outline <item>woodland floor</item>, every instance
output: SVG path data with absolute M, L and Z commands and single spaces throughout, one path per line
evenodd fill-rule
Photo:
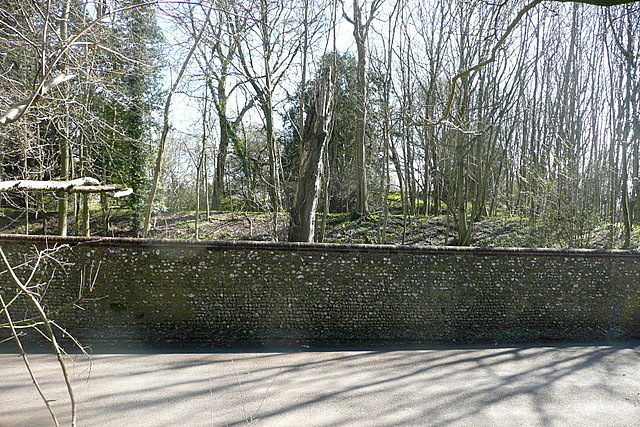
M 564 224 L 560 222 L 535 224 L 524 218 L 502 217 L 484 218 L 475 224 L 471 245 L 481 247 L 526 247 L 589 248 L 597 249 L 612 248 L 621 248 L 623 244 L 623 230 L 621 224 L 578 224 L 574 221 Z M 390 216 L 385 227 L 382 215 L 373 215 L 366 217 L 357 217 L 352 214 L 331 214 L 327 219 L 323 242 L 331 243 L 412 244 L 429 245 L 446 245 L 455 244 L 455 234 L 453 220 L 447 216 L 416 217 Z M 287 240 L 288 214 L 279 214 L 274 228 L 274 215 L 266 213 L 228 212 L 214 212 L 208 217 L 201 213 L 199 238 L 209 240 Z M 9 234 L 55 234 L 56 222 L 56 212 L 30 216 L 28 233 L 26 229 L 26 217 L 22 210 L 0 210 L 0 233 Z M 153 219 L 151 238 L 195 239 L 195 212 L 179 212 L 161 214 Z M 110 215 L 108 230 L 105 229 L 104 217 L 99 211 L 91 216 L 91 234 L 97 236 L 130 237 L 135 236 L 127 212 L 115 211 Z M 633 230 L 631 241 L 631 249 L 640 249 L 640 227 Z M 75 234 L 76 220 L 71 216 L 69 222 L 69 235 Z

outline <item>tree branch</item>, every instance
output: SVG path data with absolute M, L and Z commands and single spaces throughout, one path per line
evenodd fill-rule
M 75 427 L 76 423 L 77 413 L 75 396 L 73 390 L 64 360 L 63 361 L 61 350 L 51 326 L 51 324 L 43 308 L 33 294 L 22 282 L 17 276 L 1 247 L 0 248 L 0 255 L 14 284 L 23 292 L 31 304 L 36 310 L 44 325 L 47 337 L 50 341 L 54 352 L 56 356 L 64 377 L 71 403 L 71 426 Z
M 427 126 L 434 126 L 444 123 L 448 118 L 450 114 L 456 90 L 457 81 L 467 75 L 486 66 L 491 63 L 496 61 L 498 51 L 521 20 L 528 12 L 538 4 L 542 2 L 542 0 L 533 0 L 522 9 L 521 9 L 492 49 L 490 57 L 474 66 L 463 71 L 454 76 L 451 82 L 451 90 L 443 113 L 441 118 L 435 122 L 429 122 L 424 124 Z
M 132 193 L 133 189 L 117 184 L 101 185 L 97 179 L 89 177 L 85 177 L 66 181 L 48 181 L 22 180 L 0 181 L 0 192 L 4 192 L 11 193 L 23 191 L 59 191 L 73 193 L 106 193 L 113 197 L 123 197 Z
M 46 406 L 51 416 L 56 427 L 60 426 L 52 408 L 37 380 L 33 372 L 25 351 L 17 333 L 15 326 L 2 296 L 0 294 L 0 303 L 7 319 L 12 334 L 24 363 L 33 383 Z
M 0 125 L 4 125 L 12 123 L 20 119 L 31 105 L 39 100 L 46 93 L 59 84 L 74 78 L 75 76 L 70 74 L 60 73 L 53 78 L 46 81 L 39 87 L 37 91 L 27 98 L 14 104 L 12 104 L 6 112 L 0 116 Z

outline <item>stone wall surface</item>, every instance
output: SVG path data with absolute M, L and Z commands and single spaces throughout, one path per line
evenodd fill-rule
M 199 345 L 205 346 L 235 343 L 259 344 L 338 343 L 462 343 L 491 342 L 594 341 L 640 338 L 640 252 L 624 251 L 450 248 L 395 246 L 295 244 L 259 242 L 193 242 L 164 240 L 67 238 L 0 236 L 0 244 L 22 279 L 28 278 L 34 253 L 46 247 L 70 245 L 54 254 L 57 261 L 44 260 L 31 284 L 50 282 L 43 291 L 43 302 L 51 312 L 75 300 L 82 286 L 85 300 L 75 308 L 53 313 L 52 317 L 85 344 Z M 5 272 L 0 277 L 0 294 L 9 301 L 16 293 Z M 20 299 L 10 307 L 14 319 L 34 315 Z M 98 270 L 93 292 L 89 292 L 93 274 Z M 9 336 L 5 328 L 0 339 Z

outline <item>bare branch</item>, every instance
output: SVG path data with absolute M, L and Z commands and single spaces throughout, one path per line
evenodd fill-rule
M 538 4 L 542 2 L 542 0 L 533 0 L 522 9 L 519 12 L 509 25 L 504 33 L 493 47 L 489 58 L 479 63 L 474 66 L 463 71 L 454 76 L 451 82 L 451 89 L 446 106 L 441 118 L 435 122 L 430 122 L 424 124 L 427 126 L 433 126 L 441 124 L 447 120 L 450 114 L 456 90 L 457 81 L 463 77 L 496 61 L 498 51 L 521 20 L 528 12 Z
M 47 399 L 34 374 L 24 349 L 20 340 L 7 306 L 4 301 L 4 300 L 0 294 L 0 303 L 7 319 L 13 338 L 17 345 L 24 363 L 33 383 L 46 406 L 51 416 L 56 427 L 59 426 L 58 421 L 49 402 L 51 402 Z
M 559 2 L 573 2 L 582 3 L 600 6 L 614 6 L 623 4 L 632 3 L 638 2 L 638 0 L 552 0 Z
M 20 119 L 31 105 L 36 102 L 45 94 L 58 85 L 75 77 L 74 75 L 64 73 L 60 73 L 53 78 L 46 81 L 39 87 L 39 91 L 34 92 L 31 96 L 21 101 L 10 106 L 8 110 L 0 117 L 0 125 L 4 125 L 12 123 Z
M 70 380 L 65 363 L 62 356 L 61 349 L 57 341 L 50 322 L 46 313 L 31 291 L 27 288 L 17 276 L 13 268 L 9 262 L 2 248 L 0 246 L 0 254 L 13 282 L 25 295 L 30 303 L 38 313 L 44 325 L 48 339 L 50 340 L 53 350 L 56 355 L 59 364 L 67 387 L 67 391 L 71 402 L 71 425 L 75 427 L 76 424 L 77 412 L 75 396 Z

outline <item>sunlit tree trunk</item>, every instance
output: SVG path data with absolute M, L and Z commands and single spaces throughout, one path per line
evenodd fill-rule
M 59 175 L 61 180 L 68 180 L 70 177 L 70 157 L 69 134 L 69 107 L 65 103 L 65 112 L 63 128 L 63 133 L 59 136 L 60 140 L 59 147 L 59 165 L 60 171 Z M 58 235 L 62 236 L 66 236 L 68 232 L 68 196 L 65 192 L 58 194 Z M 63 14 L 60 23 L 60 37 L 63 43 L 67 43 L 69 38 L 68 31 L 68 27 L 71 1 L 67 0 L 64 5 Z

